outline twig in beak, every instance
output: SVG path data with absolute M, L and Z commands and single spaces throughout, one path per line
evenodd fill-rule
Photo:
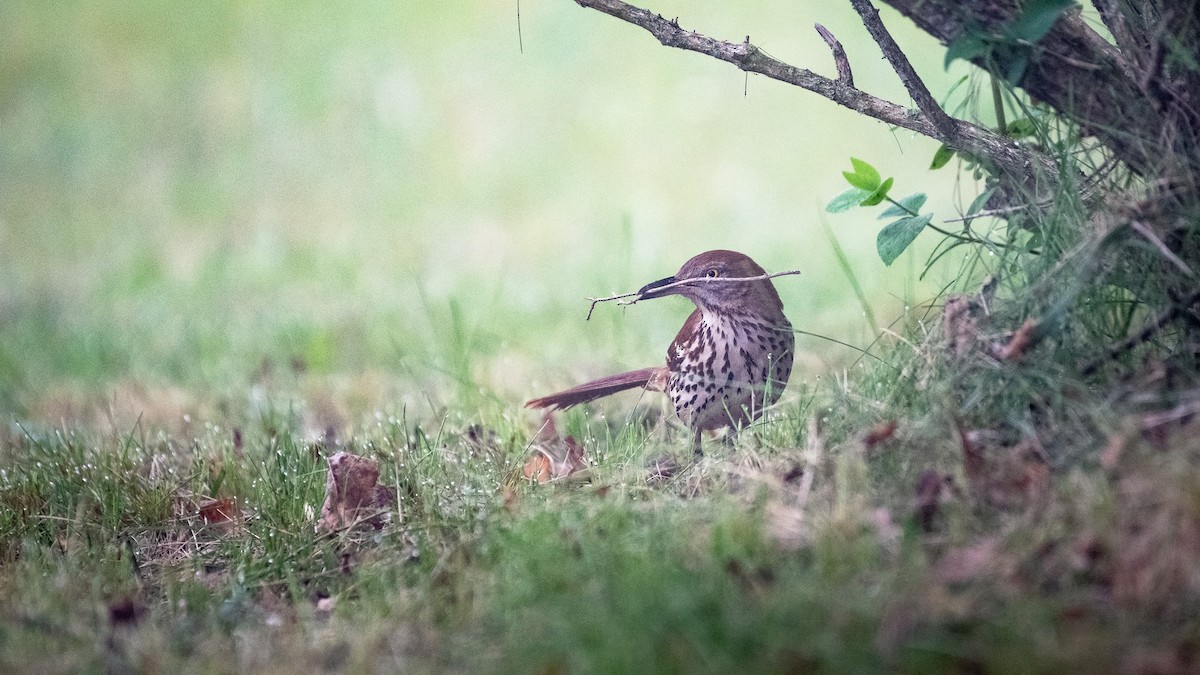
M 701 282 L 720 282 L 725 283 L 759 281 L 782 276 L 797 275 L 801 273 L 798 269 L 770 274 L 766 274 L 750 277 L 701 277 L 679 280 L 673 283 L 653 288 L 656 292 Z M 589 320 L 597 303 L 617 300 L 619 305 L 631 305 L 643 299 L 639 291 L 598 298 L 587 298 L 591 303 L 585 320 Z

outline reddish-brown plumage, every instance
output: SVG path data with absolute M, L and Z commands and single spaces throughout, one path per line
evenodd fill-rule
M 728 427 L 736 430 L 757 419 L 764 408 L 778 400 L 790 374 L 795 339 L 775 288 L 769 279 L 729 282 L 725 279 L 763 276 L 766 272 L 746 255 L 721 249 L 699 254 L 686 262 L 675 276 L 651 283 L 639 290 L 637 300 L 681 294 L 697 305 L 668 349 L 666 366 L 646 368 L 601 378 L 552 395 L 528 401 L 527 406 L 537 408 L 566 408 L 630 388 L 643 387 L 669 394 L 679 418 L 694 431 L 694 449 L 699 453 L 701 432 Z

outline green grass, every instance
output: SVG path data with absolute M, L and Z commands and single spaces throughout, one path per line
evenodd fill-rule
M 856 436 L 830 437 L 821 455 L 805 454 L 809 441 L 790 423 L 794 407 L 731 450 L 710 445 L 709 456 L 665 481 L 649 480 L 645 458 L 658 453 L 685 454 L 682 434 L 575 415 L 567 426 L 597 452 L 589 481 L 530 487 L 518 475 L 525 456 L 525 430 L 494 418 L 486 433 L 470 432 L 458 413 L 430 427 L 387 415 L 352 432 L 348 449 L 381 461 L 383 482 L 401 494 L 395 521 L 382 530 L 328 536 L 313 532 L 313 513 L 323 499 L 325 445 L 304 439 L 302 412 L 271 407 L 236 432 L 210 423 L 187 438 L 137 427 L 111 434 L 12 425 L 6 433 L 0 489 L 3 506 L 3 658 L 6 670 L 86 670 L 110 667 L 204 670 L 397 667 L 436 670 L 795 670 L 881 671 L 1044 670 L 1113 663 L 1130 653 L 1194 640 L 1190 613 L 1198 596 L 1183 560 L 1162 569 L 1140 557 L 1200 525 L 1189 457 L 1163 467 L 1152 448 L 1130 440 L 1119 481 L 1068 471 L 1038 503 L 998 512 L 963 494 L 946 496 L 934 534 L 921 533 L 908 487 L 926 467 L 948 471 L 966 488 L 951 441 L 930 447 L 931 430 L 909 425 L 869 460 Z M 247 517 L 230 531 L 203 524 L 194 505 L 204 495 L 235 498 Z M 865 428 L 861 413 L 824 413 L 830 430 Z M 113 620 L 109 613 L 131 601 L 140 610 L 136 622 Z M 797 468 L 815 473 L 811 493 L 804 497 Z

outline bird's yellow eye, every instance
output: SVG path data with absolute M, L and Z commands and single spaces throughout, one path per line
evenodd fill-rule
M 706 273 L 706 277 L 715 278 L 719 276 L 718 270 L 714 269 L 709 269 Z

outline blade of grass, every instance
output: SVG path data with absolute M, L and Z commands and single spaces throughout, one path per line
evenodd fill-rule
M 863 289 L 859 282 L 848 258 L 830 227 L 828 222 L 822 213 L 821 220 L 823 228 L 837 261 L 839 268 L 845 276 L 861 307 L 868 323 L 868 328 L 872 334 L 877 333 L 877 322 Z

